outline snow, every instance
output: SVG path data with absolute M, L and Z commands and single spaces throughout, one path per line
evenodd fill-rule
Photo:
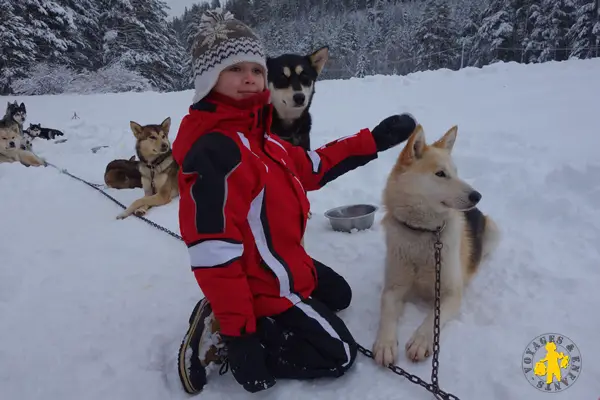
M 460 127 L 454 153 L 460 175 L 484 195 L 479 208 L 493 216 L 503 231 L 503 241 L 465 293 L 460 315 L 442 330 L 439 377 L 441 388 L 463 399 L 548 399 L 549 395 L 529 385 L 521 368 L 521 358 L 529 342 L 543 333 L 556 332 L 569 337 L 581 351 L 583 368 L 577 381 L 560 396 L 575 399 L 594 399 L 600 396 L 600 365 L 595 359 L 600 353 L 598 308 L 600 279 L 600 177 L 598 105 L 600 59 L 526 65 L 497 63 L 480 69 L 443 70 L 399 76 L 374 76 L 358 79 L 319 82 L 312 108 L 314 147 L 373 125 L 392 113 L 408 111 L 420 119 L 431 142 L 456 123 Z M 39 400 L 57 399 L 120 400 L 187 399 L 177 377 L 176 356 L 190 313 L 201 294 L 191 272 L 184 244 L 138 219 L 115 220 L 121 209 L 96 191 L 52 168 L 26 168 L 19 164 L 0 164 L 2 200 L 0 211 L 0 391 L 2 399 Z M 63 130 L 68 141 L 60 144 L 36 139 L 33 146 L 42 157 L 74 174 L 95 183 L 102 183 L 105 164 L 116 158 L 128 158 L 134 154 L 134 140 L 128 122 L 158 123 L 170 115 L 173 137 L 192 99 L 192 91 L 173 93 L 137 93 L 19 97 L 27 106 L 28 122 Z M 341 204 L 366 202 L 381 206 L 381 192 L 387 176 L 402 146 L 386 151 L 376 160 L 309 194 L 313 213 L 305 240 L 309 253 L 345 276 L 353 288 L 353 304 L 340 314 L 359 343 L 370 349 L 377 331 L 384 251 L 380 208 L 373 229 L 349 234 L 331 231 L 323 212 Z M 341 379 L 306 382 L 284 381 L 255 397 L 265 399 L 431 399 L 429 392 L 360 355 L 353 369 Z M 222 376 L 212 370 L 202 400 L 250 398 L 229 372 Z M 401 348 L 426 315 L 424 306 L 408 303 L 399 326 L 399 343 Z M 148 218 L 178 233 L 177 201 L 149 212 Z M 432 360 L 413 365 L 401 354 L 396 364 L 429 382 Z M 126 205 L 143 194 L 141 189 L 108 191 Z M 91 147 L 108 145 L 94 154 Z

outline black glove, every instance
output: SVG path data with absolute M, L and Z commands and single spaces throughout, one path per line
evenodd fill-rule
M 238 337 L 222 336 L 227 347 L 227 355 L 229 366 L 236 381 L 247 391 L 253 393 L 270 388 L 277 383 L 275 379 L 266 367 L 266 354 L 256 334 L 251 334 Z
M 377 151 L 380 152 L 386 150 L 407 140 L 414 131 L 417 125 L 416 120 L 410 114 L 393 115 L 387 118 L 382 121 L 374 128 L 371 131 L 377 147 Z

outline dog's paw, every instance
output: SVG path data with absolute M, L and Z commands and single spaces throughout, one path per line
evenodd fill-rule
M 433 350 L 433 341 L 431 335 L 432 334 L 422 333 L 418 328 L 406 344 L 405 349 L 407 358 L 414 362 L 422 361 L 427 358 L 432 354 Z
M 386 367 L 391 364 L 394 364 L 396 360 L 398 351 L 398 343 L 396 339 L 386 340 L 379 337 L 373 346 L 373 358 L 377 364 Z
M 126 218 L 130 215 L 124 211 L 125 212 L 123 212 L 118 215 L 117 215 L 116 219 L 121 220 Z
M 147 212 L 149 209 L 149 207 L 147 206 L 141 206 L 141 207 L 134 211 L 134 214 L 139 217 L 144 216 Z

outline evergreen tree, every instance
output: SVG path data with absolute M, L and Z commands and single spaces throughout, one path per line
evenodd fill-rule
M 575 22 L 571 27 L 567 33 L 567 37 L 571 48 L 569 56 L 575 58 L 583 58 L 598 57 L 600 53 L 599 45 L 600 47 L 600 17 L 598 14 L 598 0 L 583 0 L 578 3 L 577 9 L 575 15 Z
M 475 45 L 479 48 L 479 56 L 475 63 L 476 66 L 482 66 L 492 62 L 501 61 L 509 62 L 518 60 L 516 54 L 520 54 L 520 48 L 519 44 L 515 42 L 515 24 L 514 17 L 516 16 L 510 4 L 509 0 L 492 0 L 483 13 L 484 17 L 481 26 L 478 31 L 475 41 Z
M 456 59 L 455 38 L 450 17 L 450 10 L 446 0 L 427 0 L 426 6 L 415 36 L 421 40 L 417 46 L 416 56 L 418 60 L 417 68 L 420 70 L 426 70 L 442 68 L 452 68 Z
M 185 51 L 177 39 L 174 31 L 168 27 L 166 19 L 167 15 L 165 10 L 166 4 L 160 0 L 103 0 L 105 7 L 101 19 L 102 25 L 106 30 L 104 35 L 103 54 L 105 64 L 121 64 L 130 70 L 138 72 L 149 81 L 157 90 L 170 90 L 182 87 L 183 69 L 181 62 L 184 58 Z
M 34 39 L 33 27 L 28 24 L 23 14 L 18 14 L 19 10 L 15 6 L 15 2 L 11 0 L 0 0 L 0 18 L 3 22 L 0 26 L 0 56 L 0 94 L 8 94 L 13 80 L 24 77 L 28 66 L 34 63 L 36 54 L 36 45 Z
M 71 53 L 72 63 L 76 65 L 77 69 L 87 69 L 96 70 L 102 66 L 102 59 L 101 55 L 102 43 L 102 38 L 100 26 L 100 12 L 99 3 L 95 0 L 58 0 L 59 4 L 72 11 L 73 19 L 73 23 L 77 28 L 77 37 L 78 51 Z
M 574 5 L 572 1 L 568 0 L 543 0 L 538 4 L 532 5 L 531 10 L 530 18 L 532 22 L 533 28 L 529 37 L 529 47 L 533 56 L 529 61 L 538 62 L 543 62 L 553 60 L 561 61 L 568 58 L 568 44 L 566 36 L 568 29 L 573 23 L 572 16 L 573 18 Z
M 475 66 L 476 61 L 480 56 L 479 49 L 476 45 L 476 38 L 479 26 L 481 26 L 481 12 L 475 3 L 466 3 L 462 9 L 461 19 L 456 21 L 457 29 L 459 33 L 457 41 L 457 48 L 460 48 L 460 62 L 459 67 Z

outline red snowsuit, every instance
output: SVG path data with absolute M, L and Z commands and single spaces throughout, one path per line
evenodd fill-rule
M 180 205 L 179 214 L 181 234 L 189 250 L 192 269 L 200 287 L 210 303 L 224 335 L 235 336 L 255 332 L 257 318 L 281 313 L 311 295 L 316 286 L 316 275 L 313 261 L 301 245 L 310 206 L 305 191 L 316 190 L 343 174 L 377 158 L 376 144 L 369 130 L 364 129 L 354 135 L 334 141 L 314 151 L 307 152 L 284 141 L 269 133 L 272 106 L 268 104 L 269 92 L 265 91 L 251 99 L 236 101 L 214 93 L 192 106 L 182 121 L 173 148 L 174 158 L 181 167 L 179 174 Z

